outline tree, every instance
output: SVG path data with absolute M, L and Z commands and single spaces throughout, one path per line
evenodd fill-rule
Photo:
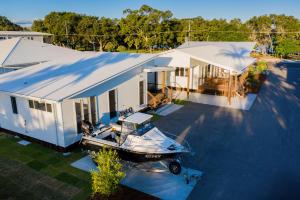
M 123 13 L 127 16 L 121 19 L 119 24 L 120 26 L 120 34 L 124 35 L 124 41 L 129 48 L 133 47 L 137 50 L 141 48 L 145 49 L 149 49 L 151 51 L 154 45 L 157 45 L 163 41 L 159 40 L 161 32 L 165 32 L 164 28 L 166 28 L 166 22 L 171 19 L 172 15 L 171 11 L 162 11 L 158 10 L 146 5 L 142 5 L 140 9 L 136 10 L 126 9 Z
M 116 151 L 109 149 L 110 150 L 102 149 L 95 155 L 94 159 L 98 166 L 97 165 L 97 170 L 91 172 L 92 178 L 92 189 L 93 195 L 99 194 L 108 197 L 112 194 L 117 191 L 119 183 L 120 183 L 121 179 L 125 177 L 125 173 L 122 170 L 122 164 L 121 164 Z
M 13 23 L 5 17 L 4 16 L 0 16 L 0 31 L 20 31 L 24 29 L 18 25 Z
M 190 40 L 195 41 L 255 41 L 260 45 L 268 47 L 272 43 L 275 47 L 287 39 L 295 41 L 300 41 L 300 20 L 292 16 L 270 14 L 272 15 L 255 16 L 243 23 L 240 19 L 225 20 L 227 19 L 216 19 L 208 20 L 201 17 L 182 19 L 172 18 L 172 11 L 164 10 L 159 10 L 143 4 L 138 10 L 127 9 L 123 11 L 124 16 L 120 19 L 114 19 L 102 17 L 88 16 L 70 12 L 52 12 L 45 16 L 44 20 L 40 20 L 34 21 L 32 29 L 36 31 L 48 32 L 54 34 L 53 39 L 55 44 L 83 50 L 94 50 L 116 51 L 118 46 L 123 46 L 129 50 L 133 49 L 140 50 L 165 49 L 174 48 L 185 42 L 186 38 L 190 35 Z M 272 28 L 273 21 L 277 27 Z
M 295 53 L 299 53 L 300 51 L 300 42 L 298 41 L 293 40 L 293 39 L 288 38 L 283 40 L 277 43 L 279 44 L 277 45 L 275 50 L 277 55 L 279 55 L 285 57 L 286 57 L 291 54 Z

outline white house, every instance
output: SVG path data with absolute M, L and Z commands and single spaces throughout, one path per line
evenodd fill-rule
M 256 42 L 187 42 L 177 48 L 160 54 L 154 61 L 154 65 L 158 67 L 165 66 L 174 68 L 174 70 L 166 73 L 166 72 L 149 73 L 149 86 L 156 87 L 156 89 L 160 89 L 164 86 L 163 80 L 165 80 L 165 86 L 178 90 L 184 90 L 188 94 L 183 98 L 188 99 L 190 95 L 196 96 L 202 93 L 230 96 L 234 96 L 237 92 L 242 83 L 240 77 L 255 60 L 250 55 L 254 48 Z
M 53 34 L 39 32 L 27 31 L 0 31 L 0 40 L 10 39 L 18 37 L 25 38 L 29 40 L 32 40 L 41 42 L 45 42 L 49 43 L 50 42 L 50 38 L 52 35 Z
M 144 108 L 147 104 L 147 74 L 143 71 L 143 67 L 149 65 L 156 55 L 148 54 L 104 53 L 92 53 L 94 54 L 69 55 L 57 60 L 41 63 L 36 65 L 0 75 L 0 127 L 47 143 L 60 148 L 65 149 L 80 140 L 81 136 L 81 130 L 79 126 L 81 120 L 90 120 L 93 124 L 100 123 L 107 123 L 117 117 L 117 112 L 125 109 L 131 107 L 136 111 Z
M 34 65 L 43 62 L 54 60 L 60 57 L 83 54 L 85 52 L 81 52 L 67 48 L 57 46 L 49 44 L 38 42 L 40 41 L 29 40 L 25 38 L 19 37 L 5 40 L 0 40 L 0 73 L 3 73 L 16 70 L 22 68 Z

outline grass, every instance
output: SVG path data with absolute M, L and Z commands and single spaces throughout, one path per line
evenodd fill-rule
M 36 143 L 32 143 L 26 146 L 16 143 L 22 139 L 7 134 L 0 131 L 0 199 L 11 199 L 34 200 L 38 199 L 53 200 L 83 200 L 90 199 L 91 190 L 90 187 L 90 173 L 82 171 L 69 165 L 75 161 L 86 155 L 80 148 L 75 149 L 70 155 L 64 156 L 60 153 L 54 150 Z M 124 186 L 120 186 L 121 190 L 112 196 L 112 199 L 155 199 L 155 198 Z M 94 199 L 104 199 L 100 197 Z
M 71 163 L 86 155 L 79 149 L 77 149 L 68 156 L 64 156 L 59 152 L 35 143 L 25 146 L 23 146 L 17 143 L 20 139 L 4 133 L 0 133 L 0 171 L 2 172 L 0 175 L 0 199 L 6 199 L 12 197 L 12 199 L 83 199 L 88 199 L 91 193 L 90 188 L 90 174 L 70 166 Z M 3 166 L 9 162 L 9 167 Z
M 153 113 L 150 114 L 153 116 L 151 120 L 152 120 L 152 122 L 159 120 L 161 117 L 160 115 Z
M 188 102 L 184 100 L 176 99 L 175 99 L 171 101 L 175 104 L 182 105 L 186 105 Z

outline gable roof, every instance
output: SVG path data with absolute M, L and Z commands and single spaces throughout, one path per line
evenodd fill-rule
M 251 64 L 257 60 L 249 56 L 255 46 L 255 42 L 187 42 L 175 49 L 165 53 L 162 53 L 160 57 L 162 57 L 165 61 L 159 64 L 166 64 L 169 66 L 176 65 L 187 66 L 191 66 L 190 59 L 191 58 L 229 70 L 240 73 Z M 170 57 L 168 62 L 167 60 L 168 56 Z
M 34 64 L 42 62 L 49 61 L 56 59 L 62 56 L 69 56 L 81 54 L 83 53 L 81 52 L 70 49 L 49 44 L 23 38 L 18 37 L 14 38 L 0 41 L 0 66 L 14 66 L 28 64 Z
M 177 48 L 178 51 L 186 53 L 204 62 L 218 66 L 227 69 L 238 72 L 242 71 L 256 60 L 250 56 L 250 52 L 251 53 L 256 43 L 254 42 L 187 42 Z
M 62 101 L 63 99 L 70 98 L 87 90 L 100 85 L 113 78 L 122 76 L 122 74 L 147 62 L 156 56 L 152 54 L 140 54 L 116 53 L 102 52 L 104 53 L 90 54 L 80 54 L 80 56 L 71 56 L 48 62 L 43 63 L 8 73 L 0 75 L 0 91 L 23 96 L 27 96 L 56 101 Z

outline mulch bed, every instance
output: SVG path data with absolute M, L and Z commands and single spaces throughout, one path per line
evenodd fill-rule
M 159 198 L 154 197 L 139 191 L 129 188 L 125 186 L 120 185 L 118 192 L 108 197 L 100 195 L 100 194 L 90 198 L 90 200 L 130 200 L 134 199 L 151 200 L 156 200 Z

